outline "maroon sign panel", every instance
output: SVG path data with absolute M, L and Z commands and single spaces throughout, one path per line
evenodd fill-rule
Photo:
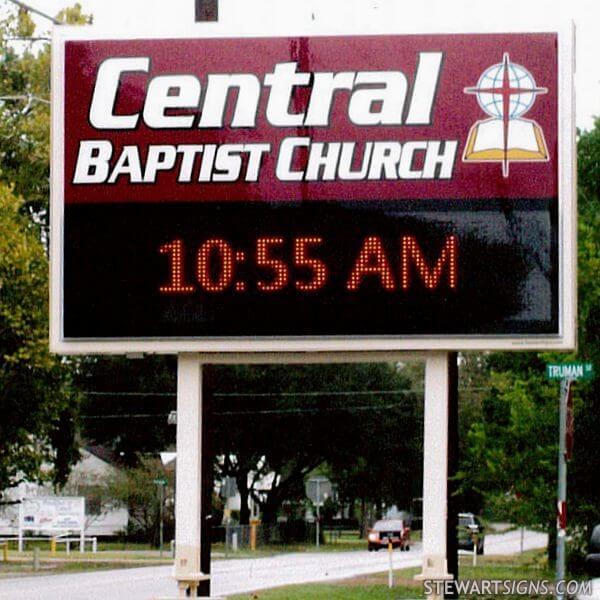
M 558 335 L 558 89 L 557 34 L 505 34 L 66 41 L 64 49 L 64 222 L 62 290 L 63 312 L 63 340 L 258 337 Z
M 304 200 L 546 198 L 557 196 L 557 59 L 555 34 L 490 35 L 329 37 L 301 38 L 177 40 L 68 42 L 66 46 L 65 161 L 65 203 L 167 202 Z

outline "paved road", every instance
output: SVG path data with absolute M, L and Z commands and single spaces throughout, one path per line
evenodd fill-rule
M 289 584 L 339 579 L 388 570 L 388 558 L 386 552 L 372 553 L 356 551 L 350 552 L 296 553 L 266 558 L 219 560 L 213 562 L 213 594 L 234 594 Z M 140 568 L 0 580 L 0 599 L 5 600 L 95 600 L 147 600 L 160 596 L 175 596 L 175 585 L 170 576 L 171 567 L 145 567 Z M 520 532 L 510 532 L 505 534 L 487 536 L 485 554 L 511 554 L 520 551 Z M 414 544 L 410 552 L 394 552 L 394 568 L 420 566 L 421 552 L 419 544 Z M 542 534 L 525 532 L 525 549 L 545 547 L 547 537 Z
M 521 538 L 521 534 L 520 530 L 499 534 L 487 535 L 485 540 L 484 553 L 487 555 L 508 555 L 515 554 L 520 552 Z M 528 550 L 547 547 L 548 539 L 547 534 L 524 530 L 523 546 L 524 550 Z

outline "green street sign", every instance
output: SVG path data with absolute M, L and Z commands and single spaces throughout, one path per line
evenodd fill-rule
M 167 485 L 167 480 L 165 479 L 154 479 L 153 482 L 154 484 L 159 485 L 163 485 L 163 486 Z
M 550 363 L 546 365 L 546 374 L 549 380 L 560 380 L 564 379 L 569 380 L 589 380 L 593 378 L 594 374 L 593 363 L 585 362 L 572 362 L 568 363 Z

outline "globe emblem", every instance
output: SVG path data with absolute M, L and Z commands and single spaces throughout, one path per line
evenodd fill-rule
M 498 92 L 502 87 L 503 81 L 507 80 L 510 87 L 520 92 L 511 94 L 508 104 L 508 118 L 513 119 L 524 115 L 533 105 L 536 93 L 539 93 L 534 79 L 530 72 L 522 66 L 514 63 L 498 63 L 485 70 L 478 81 L 476 94 L 478 102 L 482 110 L 491 116 L 500 119 L 504 118 L 504 103 L 502 93 Z

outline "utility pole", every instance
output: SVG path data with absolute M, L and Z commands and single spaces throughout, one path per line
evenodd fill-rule
M 556 570 L 556 580 L 559 585 L 565 578 L 566 537 L 567 505 L 566 501 L 567 483 L 567 446 L 566 442 L 567 430 L 567 409 L 568 399 L 570 391 L 571 381 L 561 378 L 560 387 L 559 443 L 558 470 L 557 501 L 557 547 Z M 560 593 L 556 593 L 557 600 L 563 600 L 564 595 Z

